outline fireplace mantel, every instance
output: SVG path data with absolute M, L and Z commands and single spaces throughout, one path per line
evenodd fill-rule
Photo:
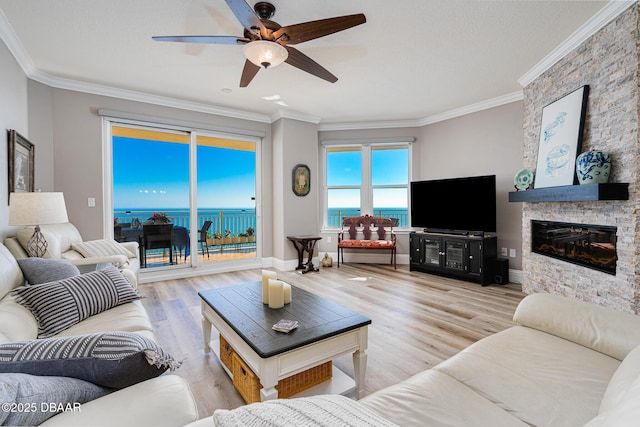
M 576 202 L 580 201 L 617 200 L 629 200 L 628 187 L 629 183 L 608 183 L 606 184 L 589 184 L 562 186 L 542 188 L 520 191 L 509 192 L 509 202 Z

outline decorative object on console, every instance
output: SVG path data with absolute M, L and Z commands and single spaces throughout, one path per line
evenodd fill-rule
M 589 86 L 585 85 L 555 101 L 543 108 L 535 181 L 535 188 L 540 188 L 575 184 L 575 159 L 581 147 L 583 136 Z
M 322 260 L 321 261 L 321 265 L 326 268 L 327 267 L 332 267 L 333 263 L 333 262 L 332 258 L 327 254 L 326 252 Z
M 293 168 L 292 175 L 292 189 L 295 195 L 303 197 L 307 195 L 310 190 L 310 170 L 308 166 L 303 164 L 298 164 Z
M 528 190 L 532 186 L 534 178 L 534 173 L 531 169 L 523 168 L 515 175 L 514 180 L 514 185 L 517 191 L 524 190 Z
M 34 145 L 16 131 L 14 130 L 8 130 L 8 173 L 9 195 L 14 192 L 34 192 L 35 149 Z
M 576 171 L 579 183 L 582 184 L 591 184 L 596 183 L 600 184 L 607 183 L 609 180 L 612 168 L 611 157 L 609 153 L 597 150 L 589 150 L 579 155 L 576 161 Z
M 40 230 L 40 225 L 45 224 L 56 224 L 68 222 L 68 218 L 63 193 L 59 192 L 28 192 L 24 193 L 13 193 L 10 195 L 9 216 L 9 225 L 18 226 L 36 226 L 32 236 L 29 240 L 27 250 L 30 256 L 35 257 L 43 257 L 47 250 L 48 245 Z

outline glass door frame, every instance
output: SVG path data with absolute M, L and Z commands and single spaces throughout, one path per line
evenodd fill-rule
M 177 121 L 173 123 L 163 120 L 151 121 L 128 117 L 136 115 L 124 113 L 117 113 L 106 110 L 99 110 L 98 113 L 102 119 L 103 149 L 103 235 L 108 238 L 114 238 L 113 173 L 112 126 L 139 127 L 152 130 L 175 132 L 186 132 L 190 134 L 189 162 L 189 196 L 190 224 L 197 224 L 198 213 L 197 186 L 197 168 L 192 166 L 197 165 L 197 135 L 204 135 L 255 143 L 256 155 L 255 175 L 256 183 L 255 205 L 256 225 L 256 257 L 251 259 L 208 263 L 200 263 L 196 257 L 192 256 L 188 263 L 182 265 L 177 269 L 175 265 L 170 268 L 158 268 L 148 271 L 140 270 L 142 283 L 151 281 L 193 276 L 235 270 L 243 268 L 258 268 L 262 266 L 262 230 L 264 229 L 260 189 L 262 172 L 262 141 L 265 133 L 248 131 L 244 134 L 227 132 L 223 129 L 212 128 L 205 125 L 195 127 L 193 123 L 184 123 Z M 198 242 L 197 227 L 191 227 L 190 234 L 190 251 L 194 254 L 198 254 Z

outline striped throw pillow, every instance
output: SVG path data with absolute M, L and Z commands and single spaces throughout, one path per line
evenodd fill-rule
M 18 288 L 11 292 L 16 297 L 16 301 L 30 310 L 36 319 L 39 327 L 38 338 L 46 338 L 51 337 L 89 317 L 114 307 L 140 298 L 139 294 L 117 268 L 112 266 L 102 270 L 57 281 L 31 286 Z
M 99 239 L 97 240 L 75 243 L 71 245 L 72 249 L 80 253 L 84 258 L 103 257 L 114 255 L 123 255 L 130 259 L 136 256 L 126 248 L 113 239 Z
M 178 368 L 182 362 L 177 361 L 154 342 L 138 334 L 126 332 L 104 332 L 77 336 L 30 340 L 13 342 L 0 345 L 0 373 L 24 373 L 32 375 L 53 376 L 60 376 L 80 379 L 104 387 L 120 389 L 160 375 L 169 369 L 173 370 Z

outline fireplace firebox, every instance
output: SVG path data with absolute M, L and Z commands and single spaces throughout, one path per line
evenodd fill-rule
M 532 236 L 532 252 L 544 255 L 597 270 L 610 274 L 616 275 L 616 263 L 617 259 L 616 244 L 617 240 L 616 233 L 618 227 L 597 225 L 531 220 Z

